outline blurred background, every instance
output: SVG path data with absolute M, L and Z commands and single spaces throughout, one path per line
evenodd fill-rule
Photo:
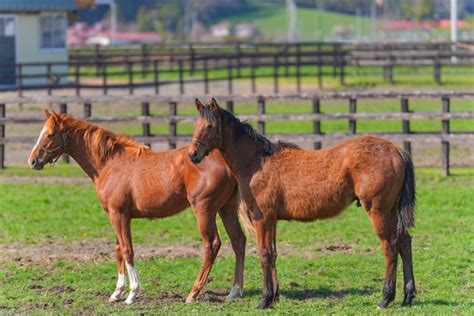
M 105 1 L 97 0 L 96 7 L 83 10 L 72 20 L 68 30 L 68 42 L 72 45 L 97 42 L 107 44 L 112 40 L 108 31 L 112 26 L 111 17 L 116 18 L 117 31 L 113 40 L 118 43 L 145 41 L 213 41 L 217 42 L 241 40 L 246 41 L 366 41 L 450 41 L 451 11 L 453 3 L 455 4 L 459 40 L 468 41 L 474 39 L 474 0 L 343 0 L 339 1 L 321 0 L 152 0 L 109 0 Z

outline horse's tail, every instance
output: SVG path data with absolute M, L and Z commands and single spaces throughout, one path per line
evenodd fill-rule
M 254 223 L 252 218 L 251 211 L 248 206 L 245 202 L 244 199 L 240 198 L 240 202 L 238 210 L 239 216 L 242 224 L 247 234 L 256 235 L 256 231 Z
M 397 228 L 399 232 L 405 232 L 409 227 L 414 227 L 415 223 L 415 210 L 416 192 L 415 181 L 414 166 L 410 154 L 400 149 L 400 153 L 405 169 L 405 174 L 404 178 L 401 192 L 398 207 L 398 226 Z

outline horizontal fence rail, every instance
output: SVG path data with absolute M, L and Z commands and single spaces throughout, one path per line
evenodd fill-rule
M 227 93 L 233 94 L 234 81 L 240 79 L 250 80 L 252 93 L 257 93 L 256 79 L 268 78 L 273 80 L 273 92 L 279 93 L 282 78 L 292 77 L 296 78 L 295 91 L 301 93 L 301 78 L 306 77 L 318 79 L 315 87 L 323 88 L 325 79 L 335 78 L 344 86 L 347 77 L 374 77 L 381 76 L 386 83 L 394 83 L 396 75 L 402 71 L 406 75 L 422 72 L 431 74 L 436 84 L 442 84 L 443 73 L 473 73 L 474 59 L 474 45 L 468 44 L 455 46 L 449 43 L 355 44 L 300 42 L 302 43 L 263 43 L 259 44 L 245 43 L 228 44 L 147 45 L 124 47 L 104 47 L 98 46 L 70 49 L 69 62 L 0 64 L 0 80 L 11 82 L 10 85 L 1 84 L 0 91 L 15 90 L 21 96 L 24 90 L 39 89 L 46 89 L 50 96 L 54 90 L 69 88 L 75 89 L 78 96 L 83 89 L 100 89 L 105 96 L 112 89 L 127 89 L 130 94 L 134 94 L 137 88 L 153 88 L 157 94 L 163 86 L 174 84 L 179 85 L 179 93 L 184 95 L 188 84 L 202 84 L 203 94 L 210 93 L 210 83 L 217 81 L 227 81 Z
M 399 120 L 402 126 L 402 132 L 387 132 L 381 131 L 370 133 L 403 144 L 404 149 L 411 153 L 411 144 L 422 142 L 438 142 L 441 146 L 441 169 L 443 175 L 449 175 L 450 159 L 450 141 L 474 143 L 474 123 L 472 129 L 454 132 L 450 130 L 450 122 L 454 120 L 474 120 L 474 111 L 450 111 L 451 99 L 465 99 L 474 100 L 474 92 L 432 92 L 402 93 L 388 92 L 386 93 L 333 93 L 311 94 L 271 94 L 256 96 L 217 96 L 221 106 L 232 111 L 237 102 L 257 103 L 257 114 L 238 115 L 240 119 L 256 122 L 257 130 L 272 140 L 279 139 L 294 142 L 312 143 L 314 149 L 319 149 L 323 141 L 333 141 L 364 134 L 357 131 L 357 121 L 362 120 Z M 4 98 L 0 104 L 0 165 L 4 167 L 5 145 L 22 143 L 33 145 L 38 135 L 24 136 L 5 136 L 5 124 L 38 124 L 44 121 L 43 115 L 8 115 L 7 106 L 19 104 L 58 104 L 60 113 L 67 113 L 72 106 L 83 107 L 83 118 L 94 123 L 114 123 L 135 122 L 142 125 L 143 134 L 134 136 L 137 141 L 147 144 L 158 143 L 167 143 L 169 148 L 176 148 L 177 144 L 191 141 L 191 136 L 178 133 L 179 123 L 192 122 L 196 119 L 196 115 L 178 115 L 179 104 L 183 102 L 191 103 L 194 99 L 188 96 L 179 96 L 172 99 L 156 95 L 119 97 L 115 96 L 80 97 L 76 96 L 60 97 L 18 97 Z M 306 121 L 313 122 L 313 132 L 305 134 L 301 133 L 265 133 L 265 123 L 274 121 Z M 131 104 L 141 105 L 141 115 L 107 116 L 94 116 L 93 112 L 94 104 Z M 380 102 L 392 99 L 399 100 L 400 112 L 357 112 L 357 105 L 363 101 Z M 292 101 L 307 102 L 309 111 L 304 113 L 269 114 L 266 109 L 272 106 L 272 102 Z M 439 110 L 435 112 L 411 112 L 409 108 L 410 102 L 418 99 L 430 99 L 439 101 Z M 421 132 L 413 132 L 410 128 L 410 123 L 416 120 L 432 120 L 441 122 L 442 126 L 441 131 Z M 321 113 L 321 103 L 333 100 L 344 100 L 347 104 L 348 112 L 332 113 Z M 347 131 L 326 133 L 321 132 L 321 121 L 340 120 L 349 122 Z M 167 103 L 170 109 L 167 114 L 155 115 L 149 110 L 152 103 Z M 157 123 L 168 124 L 169 130 L 168 135 L 152 135 L 150 126 Z M 211 98 L 206 95 L 203 99 Z

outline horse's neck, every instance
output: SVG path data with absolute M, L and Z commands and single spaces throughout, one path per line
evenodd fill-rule
M 69 145 L 66 149 L 66 153 L 70 155 L 80 166 L 89 177 L 94 181 L 97 177 L 102 167 L 99 162 L 94 161 L 90 155 L 91 150 L 84 140 L 83 136 L 78 134 L 73 135 L 68 135 L 69 139 Z
M 261 158 L 259 154 L 261 151 L 260 145 L 255 143 L 248 135 L 242 135 L 238 138 L 235 138 L 233 134 L 233 127 L 223 133 L 223 143 L 221 148 L 221 152 L 228 166 L 235 177 L 239 179 L 247 174 L 249 170 L 252 170 L 255 164 L 259 164 Z

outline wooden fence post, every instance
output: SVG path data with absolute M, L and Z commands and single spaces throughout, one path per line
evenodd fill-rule
M 92 113 L 91 103 L 84 103 L 84 119 L 85 117 L 87 119 L 91 117 Z
M 350 98 L 349 101 L 349 113 L 354 114 L 352 113 L 356 113 L 357 109 L 356 110 L 357 104 L 357 99 L 355 98 Z M 354 119 L 349 119 L 349 132 L 352 134 L 356 134 L 356 122 L 358 122 Z
M 208 70 L 208 61 L 207 57 L 204 57 L 203 61 L 203 65 L 204 83 L 204 93 L 207 94 L 209 93 L 209 87 Z
M 321 45 L 319 42 L 317 46 L 318 47 L 317 56 L 317 70 L 318 84 L 318 88 L 321 89 L 323 88 L 322 75 L 322 54 Z
M 316 97 L 312 99 L 312 110 L 313 114 L 320 114 L 320 98 Z M 313 122 L 313 134 L 318 136 L 321 135 L 321 124 L 320 119 L 314 119 Z M 321 149 L 321 141 L 314 141 L 313 143 L 313 147 L 316 151 L 317 150 Z
M 232 77 L 232 62 L 230 56 L 227 60 L 227 66 L 228 84 L 228 94 L 230 94 L 230 96 L 233 92 Z
M 51 63 L 47 63 L 46 68 L 47 66 L 47 79 L 46 77 L 47 83 L 47 92 L 48 96 L 50 96 L 52 95 L 52 91 L 51 80 L 50 80 L 52 73 L 52 67 Z
M 265 98 L 259 95 L 257 103 L 258 109 L 257 108 L 258 115 L 264 115 L 265 113 Z M 258 120 L 257 125 L 257 129 L 260 134 L 264 135 L 265 133 L 265 121 L 263 120 Z
M 252 56 L 251 59 L 251 83 L 252 93 L 256 93 L 256 71 L 255 60 L 255 56 Z
M 142 111 L 142 116 L 146 117 L 149 116 L 150 116 L 150 107 L 148 102 L 143 102 L 141 107 Z M 143 123 L 142 128 L 143 126 L 143 136 L 146 137 L 150 137 L 151 135 L 150 123 Z M 145 143 L 146 146 L 151 147 L 151 144 L 149 143 Z
M 237 74 L 237 78 L 241 78 L 241 48 L 240 43 L 239 41 L 236 45 L 236 60 Z
M 441 160 L 442 166 L 441 165 L 442 171 L 442 176 L 449 176 L 450 160 L 450 144 L 448 140 L 442 140 L 442 156 Z M 450 113 L 450 101 L 449 97 L 442 97 L 442 113 Z M 442 120 L 442 133 L 446 138 L 450 133 L 450 124 L 449 120 Z
M 169 139 L 168 141 L 169 145 L 169 149 L 175 149 L 177 145 L 176 141 L 177 133 L 177 123 L 174 118 L 177 114 L 177 102 L 175 101 L 170 101 L 169 104 Z
M 434 80 L 437 85 L 441 85 L 441 63 L 439 53 L 439 49 L 435 57 L 433 65 L 433 70 Z
M 232 100 L 227 100 L 226 103 L 226 110 L 231 113 L 233 114 L 234 112 L 234 101 Z
M 133 63 L 130 61 L 127 62 L 128 68 L 127 66 L 128 76 L 129 94 L 132 95 L 133 95 L 134 91 L 133 82 Z
M 2 144 L 0 144 L 0 169 L 4 169 L 5 167 L 5 146 L 2 142 Z M 3 118 L 6 116 L 6 104 L 2 103 L 1 105 L 0 103 L 0 117 Z M 5 137 L 5 126 L 2 122 L 2 124 L 0 124 L 0 137 L 3 141 Z
M 142 74 L 142 78 L 145 79 L 146 77 L 146 63 L 147 51 L 146 53 L 147 48 L 147 44 L 145 43 L 144 42 L 141 46 L 141 64 L 142 68 L 141 70 Z
M 339 77 L 340 85 L 344 85 L 345 83 L 345 66 L 344 53 L 342 50 L 338 49 L 338 59 L 337 57 L 339 68 Z
M 23 96 L 23 73 L 22 69 L 23 65 L 22 64 L 18 64 L 18 94 L 20 97 Z
M 75 80 L 76 96 L 80 96 L 80 62 L 79 64 L 76 60 L 75 69 Z
M 408 98 L 402 96 L 401 101 L 401 112 L 404 113 L 410 113 L 409 108 L 409 102 Z M 411 133 L 410 130 L 410 121 L 408 120 L 402 120 L 402 132 L 407 135 Z M 411 142 L 409 141 L 404 141 L 403 144 L 404 150 L 410 154 L 410 157 L 412 153 L 411 148 Z
M 155 94 L 159 94 L 159 71 L 158 60 L 154 60 L 153 63 L 154 80 Z
M 67 114 L 67 104 L 65 103 L 61 103 L 59 106 L 59 112 L 62 113 Z M 67 154 L 63 154 L 62 158 L 63 162 L 68 163 L 70 162 L 69 156 Z
M 184 75 L 183 62 L 184 61 L 180 60 L 178 62 L 179 81 L 179 87 L 180 95 L 183 95 L 184 93 Z
M 102 83 L 103 87 L 103 95 L 107 95 L 108 90 L 107 89 L 107 63 L 104 63 L 102 67 L 102 71 L 103 81 Z
M 274 88 L 274 93 L 279 93 L 278 73 L 279 64 L 278 55 L 274 55 L 273 61 L 273 70 Z
M 100 72 L 100 45 L 96 43 L 94 51 L 95 52 L 95 56 L 96 72 L 96 77 L 98 77 Z
M 300 45 L 298 42 L 296 45 L 296 83 L 297 93 L 300 93 L 301 91 L 301 75 L 300 68 L 301 58 Z

